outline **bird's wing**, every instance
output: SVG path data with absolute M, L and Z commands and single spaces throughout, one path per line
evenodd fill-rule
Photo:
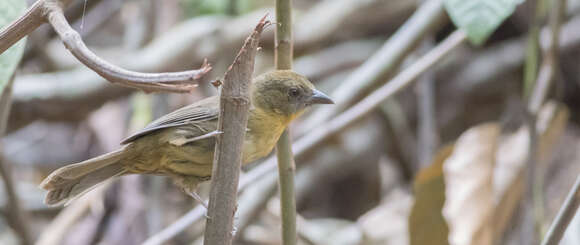
M 170 113 L 152 122 L 144 128 L 121 142 L 121 144 L 126 144 L 132 142 L 137 139 L 160 129 L 184 125 L 189 123 L 213 120 L 218 118 L 219 110 L 219 101 L 217 96 L 213 96 L 184 107 Z

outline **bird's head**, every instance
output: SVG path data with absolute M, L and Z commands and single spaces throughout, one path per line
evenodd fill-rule
M 277 70 L 260 75 L 254 79 L 252 93 L 252 103 L 255 107 L 263 110 L 269 113 L 274 113 L 287 118 L 292 119 L 302 113 L 308 106 L 316 104 L 333 104 L 334 102 L 325 94 L 317 90 L 314 86 L 306 77 L 289 70 Z

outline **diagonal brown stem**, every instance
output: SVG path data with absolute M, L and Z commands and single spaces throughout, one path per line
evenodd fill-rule
M 256 54 L 260 35 L 263 29 L 269 22 L 265 20 L 266 16 L 264 16 L 246 41 L 232 64 L 226 73 L 220 95 L 220 110 L 218 124 L 218 131 L 224 132 L 217 137 L 215 151 L 208 211 L 209 217 L 206 224 L 204 244 L 214 244 L 227 245 L 232 243 L 233 235 L 233 224 L 234 216 L 237 205 L 237 191 L 242 160 L 242 149 L 250 104 L 250 88 Z

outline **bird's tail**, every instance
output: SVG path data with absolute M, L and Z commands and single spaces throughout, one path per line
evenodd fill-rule
M 122 160 L 124 149 L 123 149 L 99 156 L 82 162 L 69 165 L 56 170 L 47 177 L 39 186 L 48 191 L 45 200 L 46 205 L 55 205 L 66 204 L 83 194 L 91 190 L 101 183 L 107 180 L 125 173 L 125 170 L 120 162 Z

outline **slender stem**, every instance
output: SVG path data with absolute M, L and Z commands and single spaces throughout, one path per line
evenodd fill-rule
M 537 157 L 536 153 L 538 134 L 535 125 L 535 113 L 528 113 L 526 123 L 528 127 L 529 139 L 529 153 L 527 157 L 526 180 L 526 188 L 524 197 L 523 208 L 521 236 L 521 242 L 527 244 L 537 244 L 538 232 L 540 226 L 539 222 L 542 211 L 542 203 L 536 190 L 539 179 L 537 179 Z M 529 101 L 533 90 L 537 86 L 538 70 L 538 65 L 540 57 L 540 49 L 539 38 L 540 30 L 544 16 L 542 0 L 533 0 L 530 5 L 533 10 L 531 17 L 525 55 L 524 70 L 524 86 L 523 97 Z
M 287 70 L 292 69 L 293 52 L 292 35 L 291 0 L 276 0 L 276 19 L 277 25 L 275 39 L 276 44 L 275 59 L 275 63 L 276 69 L 281 70 Z
M 282 244 L 287 245 L 293 245 L 297 243 L 296 222 L 296 208 L 294 190 L 295 164 L 293 157 L 289 129 L 287 129 L 281 136 L 278 141 L 276 147 L 276 154 L 278 163 L 279 181 L 280 198 L 282 225 Z M 292 69 L 293 52 L 292 35 L 292 0 L 276 0 L 276 19 L 277 25 L 275 37 L 275 61 L 276 69 L 281 70 L 285 70 Z
M 242 160 L 242 149 L 247 125 L 248 111 L 250 104 L 250 89 L 255 57 L 261 32 L 267 23 L 264 16 L 246 41 L 225 75 L 220 94 L 220 110 L 217 130 L 223 133 L 217 137 L 215 149 L 208 213 L 209 217 L 207 220 L 204 239 L 204 244 L 212 244 L 227 245 L 232 243 L 233 235 L 233 224 L 234 216 L 237 205 L 237 191 Z
M 554 221 L 550 227 L 544 239 L 541 244 L 544 245 L 558 245 L 569 224 L 574 217 L 580 205 L 580 176 L 578 176 L 574 185 L 568 195 L 563 205 L 556 216 Z
M 295 189 L 294 181 L 295 175 L 295 166 L 291 146 L 291 142 L 288 130 L 286 130 L 280 138 L 277 144 L 277 159 L 278 163 L 280 200 L 282 224 L 282 240 L 284 245 L 292 245 L 296 244 L 297 237 L 296 228 L 296 216 Z
M 526 197 L 524 202 L 525 212 L 522 223 L 535 225 L 524 225 L 522 229 L 522 242 L 528 244 L 535 244 L 542 239 L 544 214 L 544 204 L 542 192 L 544 184 L 544 176 L 537 173 L 538 158 L 537 153 L 538 141 L 538 134 L 536 124 L 537 114 L 544 102 L 553 81 L 558 66 L 559 38 L 562 20 L 566 6 L 564 0 L 554 0 L 550 13 L 549 19 L 549 23 L 551 31 L 550 44 L 544 53 L 542 62 L 538 74 L 535 74 L 537 68 L 533 65 L 528 66 L 526 62 L 526 78 L 533 79 L 532 87 L 525 91 L 528 101 L 528 118 L 527 122 L 530 136 L 530 149 L 528 158 L 527 179 L 527 186 Z M 539 32 L 539 24 L 532 26 L 531 34 L 530 38 L 538 38 Z M 541 2 L 537 2 L 535 19 L 539 19 L 543 16 L 542 12 Z M 539 43 L 536 43 L 537 47 L 528 50 L 533 56 L 538 54 L 532 54 L 539 52 Z M 525 80 L 526 86 L 528 86 L 529 81 Z M 530 222 L 531 217 L 534 217 L 533 222 Z M 533 236 L 537 233 L 540 236 Z M 531 72 L 535 72 L 532 76 Z

